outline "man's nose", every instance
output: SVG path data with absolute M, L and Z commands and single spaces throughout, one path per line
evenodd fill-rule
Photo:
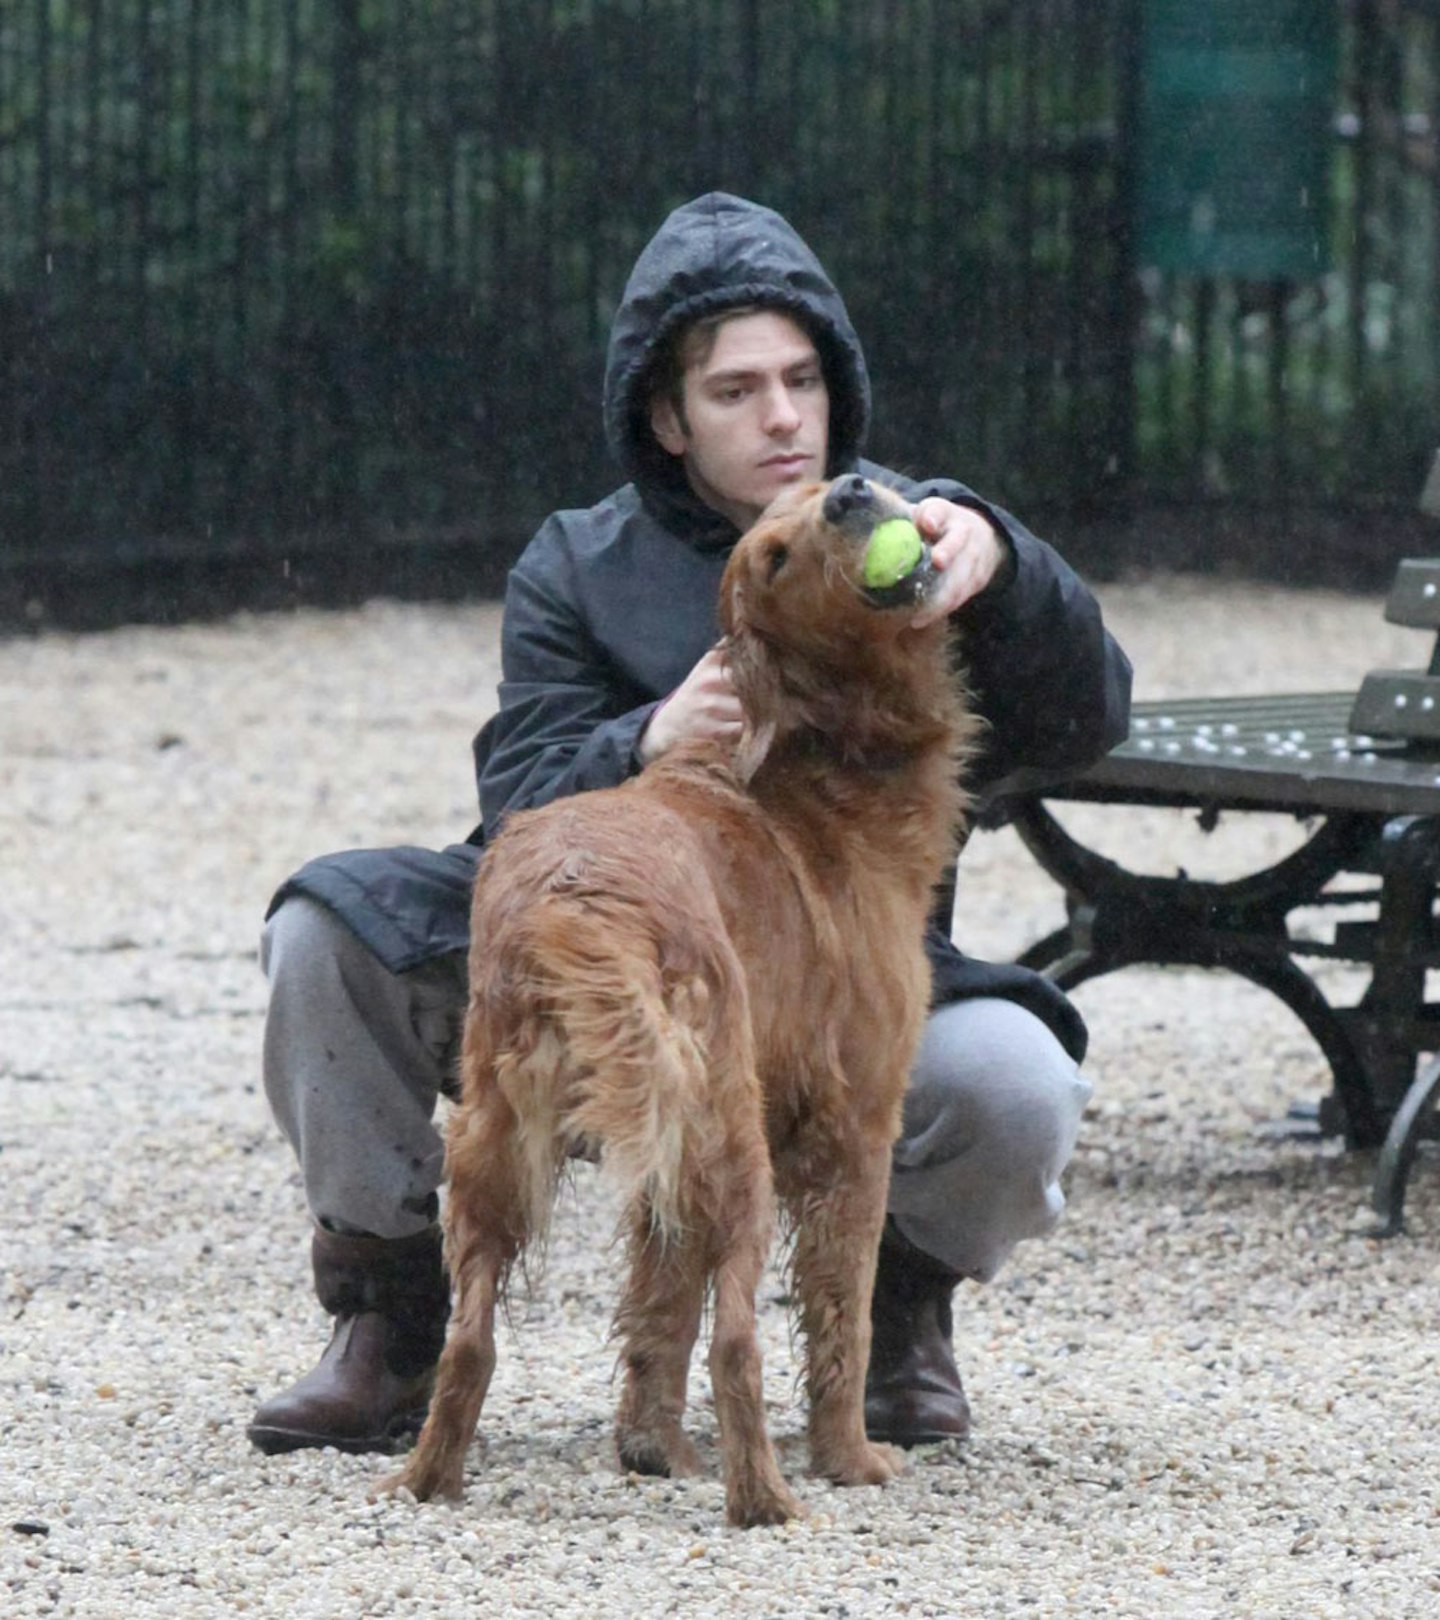
M 849 474 L 836 479 L 827 493 L 822 508 L 825 521 L 833 524 L 838 523 L 848 514 L 854 511 L 871 507 L 875 504 L 875 490 L 869 481 L 860 474 Z
M 800 425 L 800 414 L 786 386 L 778 384 L 768 390 L 766 402 L 767 431 L 786 433 L 794 432 Z

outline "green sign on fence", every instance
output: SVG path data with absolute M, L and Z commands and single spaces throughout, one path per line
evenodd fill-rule
M 1320 0 L 1142 0 L 1143 40 L 1140 65 L 1139 242 L 1141 264 L 1191 274 L 1230 274 L 1254 279 L 1309 278 L 1327 269 L 1328 180 L 1337 77 L 1338 7 Z

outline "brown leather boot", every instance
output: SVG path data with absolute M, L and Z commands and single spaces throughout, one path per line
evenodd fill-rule
M 872 1345 L 865 1390 L 865 1423 L 868 1437 L 904 1447 L 968 1437 L 971 1415 L 953 1354 L 951 1296 L 961 1277 L 909 1243 L 887 1217 L 880 1247 L 872 1310 Z
M 349 1452 L 389 1451 L 420 1428 L 425 1416 L 448 1315 L 448 1286 L 442 1265 L 440 1232 L 434 1226 L 415 1236 L 398 1240 L 336 1233 L 316 1227 L 311 1245 L 317 1297 L 336 1322 L 330 1343 L 313 1371 L 258 1409 L 247 1431 L 250 1441 L 267 1454 L 325 1445 Z

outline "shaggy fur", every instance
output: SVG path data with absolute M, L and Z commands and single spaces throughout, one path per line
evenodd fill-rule
M 811 1466 L 839 1484 L 884 1483 L 902 1467 L 900 1453 L 867 1441 L 862 1420 L 873 1274 L 903 1093 L 928 1007 L 929 973 L 921 942 L 933 887 L 953 852 L 965 806 L 958 775 L 974 736 L 942 623 L 917 631 L 907 624 L 915 607 L 876 608 L 856 584 L 871 527 L 900 508 L 894 496 L 854 476 L 784 496 L 738 544 L 723 579 L 720 614 L 745 724 L 737 749 L 698 743 L 675 749 L 632 781 L 513 816 L 482 863 L 476 888 L 461 1100 L 448 1126 L 446 1255 L 456 1299 L 430 1415 L 406 1468 L 387 1484 L 427 1497 L 460 1494 L 464 1459 L 495 1367 L 495 1307 L 522 1248 L 542 1238 L 566 1154 L 594 1146 L 628 1196 L 630 1276 L 616 1319 L 624 1381 L 617 1422 L 618 1457 L 626 1469 L 676 1477 L 697 1471 L 698 1453 L 682 1427 L 688 1369 L 708 1290 L 714 1302 L 710 1362 L 730 1521 L 743 1526 L 782 1522 L 801 1510 L 778 1470 L 764 1420 L 754 1298 L 771 1241 L 776 1194 L 794 1231 L 793 1270 L 806 1348 Z

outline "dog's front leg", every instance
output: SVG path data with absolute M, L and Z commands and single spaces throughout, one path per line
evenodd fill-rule
M 903 1470 L 906 1462 L 900 1450 L 868 1441 L 864 1427 L 864 1385 L 871 1344 L 871 1308 L 876 1260 L 888 1189 L 890 1152 L 887 1142 L 858 1149 L 852 1142 L 837 1157 L 830 1174 L 814 1180 L 791 1206 L 796 1229 L 794 1272 L 806 1344 L 810 1450 L 813 1471 L 840 1484 L 884 1484 Z
M 495 1314 L 501 1265 L 498 1254 L 486 1254 L 473 1268 L 474 1278 L 459 1289 L 439 1367 L 430 1409 L 415 1448 L 400 1471 L 382 1480 L 378 1490 L 388 1494 L 407 1487 L 420 1502 L 437 1497 L 456 1501 L 461 1497 L 465 1456 L 475 1431 L 496 1364 Z

